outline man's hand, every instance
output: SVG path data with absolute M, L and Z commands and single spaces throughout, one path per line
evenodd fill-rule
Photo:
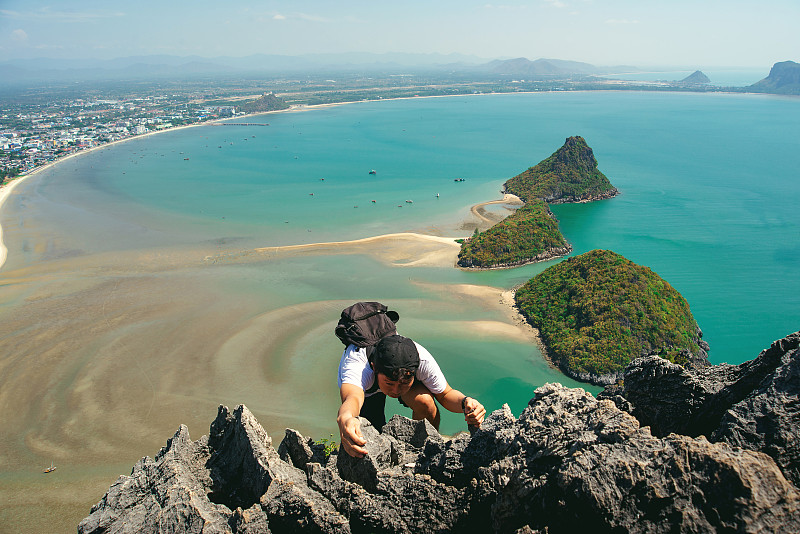
M 340 429 L 341 445 L 348 454 L 353 457 L 360 458 L 366 455 L 367 451 L 364 447 L 366 441 L 363 437 L 361 430 L 361 425 L 358 417 L 351 417 L 339 425 Z
M 364 392 L 360 387 L 350 384 L 344 383 L 340 388 L 340 393 L 342 400 L 342 404 L 339 409 L 337 418 L 337 422 L 340 431 L 341 445 L 349 455 L 357 458 L 361 458 L 367 454 L 367 450 L 363 447 L 366 443 L 361 431 L 361 426 L 358 416 L 363 405 L 364 401 Z
M 485 418 L 486 411 L 483 405 L 475 399 L 470 397 L 466 397 L 463 402 L 464 408 L 465 419 L 468 425 L 479 426 Z

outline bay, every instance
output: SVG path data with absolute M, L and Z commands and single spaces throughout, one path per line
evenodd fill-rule
M 346 240 L 404 231 L 446 236 L 469 236 L 470 205 L 499 197 L 503 181 L 550 155 L 571 135 L 583 135 L 621 196 L 590 204 L 552 206 L 576 255 L 595 248 L 609 248 L 657 272 L 685 296 L 711 347 L 711 362 L 741 363 L 800 325 L 800 233 L 796 206 L 800 185 L 800 99 L 757 95 L 590 92 L 475 96 L 357 103 L 297 113 L 266 114 L 241 120 L 270 126 L 202 126 L 136 139 L 65 161 L 21 183 L 0 214 L 10 258 L 0 272 L 3 423 L 9 431 L 0 438 L 0 502 L 0 522 L 18 525 L 38 514 L 47 519 L 53 501 L 72 528 L 126 465 L 155 452 L 182 422 L 188 425 L 195 439 L 205 432 L 218 404 L 246 403 L 277 442 L 288 425 L 318 439 L 335 431 L 335 371 L 341 348 L 331 331 L 340 310 L 355 300 L 383 300 L 401 313 L 400 332 L 418 340 L 438 358 L 452 385 L 479 399 L 492 411 L 507 402 L 518 415 L 537 386 L 552 380 L 579 387 L 546 364 L 534 343 L 519 333 L 499 294 L 522 283 L 554 262 L 506 270 L 471 272 L 434 264 L 414 265 L 414 248 L 407 258 L 386 259 L 380 244 L 357 250 L 287 253 L 282 248 L 250 258 L 254 248 Z M 59 464 L 58 485 L 42 479 L 38 465 Z M 447 413 L 441 427 L 450 434 L 464 428 L 457 415 Z M 22 497 L 42 491 L 45 501 Z

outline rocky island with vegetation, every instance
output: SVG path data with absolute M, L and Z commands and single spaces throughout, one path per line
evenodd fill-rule
M 592 150 L 581 135 L 567 138 L 563 146 L 543 161 L 507 181 L 504 186 L 505 192 L 513 194 L 526 202 L 539 198 L 549 203 L 584 202 L 610 198 L 618 194 L 618 190 L 612 186 L 607 177 L 599 170 L 597 161 Z
M 708 345 L 701 339 L 702 333 L 692 315 L 687 301 L 667 282 L 650 269 L 636 264 L 612 251 L 594 250 L 551 266 L 516 290 L 515 299 L 520 311 L 532 325 L 538 329 L 548 357 L 566 374 L 578 380 L 601 385 L 613 384 L 620 378 L 625 367 L 635 358 L 647 355 L 657 355 L 673 363 L 694 368 L 706 367 Z
M 463 267 L 476 268 L 490 268 L 511 267 L 564 255 L 570 253 L 571 247 L 559 230 L 557 221 L 550 211 L 548 206 L 542 199 L 534 199 L 518 209 L 512 214 L 484 232 L 477 232 L 462 244 L 458 264 Z
M 557 220 L 548 207 L 548 203 L 582 202 L 610 198 L 617 195 L 618 191 L 598 168 L 593 152 L 582 137 L 574 136 L 566 139 L 563 146 L 539 164 L 508 180 L 504 185 L 504 192 L 515 195 L 526 204 L 488 230 L 476 234 L 463 242 L 457 264 L 466 268 L 497 268 L 512 267 L 550 259 L 568 254 L 572 249 L 558 228 Z

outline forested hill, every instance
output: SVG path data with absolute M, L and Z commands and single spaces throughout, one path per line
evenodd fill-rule
M 505 191 L 517 196 L 527 204 L 493 227 L 464 241 L 458 259 L 458 266 L 470 268 L 511 267 L 538 261 L 543 261 L 568 254 L 572 249 L 558 228 L 558 223 L 546 203 L 583 202 L 613 197 L 619 192 L 599 170 L 592 150 L 581 136 L 568 137 L 560 149 L 537 165 L 510 179 L 504 185 Z
M 465 241 L 459 254 L 458 265 L 463 267 L 482 268 L 511 267 L 538 261 L 542 261 L 567 254 L 572 250 L 559 230 L 557 221 L 552 215 L 546 203 L 540 199 L 534 199 L 489 229 Z
M 506 192 L 516 195 L 526 202 L 539 197 L 549 203 L 578 202 L 614 197 L 618 192 L 605 175 L 599 170 L 592 150 L 582 136 L 574 136 L 566 139 L 564 145 L 549 157 L 506 182 L 504 186 Z
M 746 88 L 747 90 L 766 93 L 785 94 L 800 95 L 800 64 L 792 61 L 785 61 L 783 62 L 775 63 L 771 69 L 768 77 Z
M 613 251 L 595 250 L 569 259 L 550 267 L 529 281 L 516 292 L 516 302 L 521 312 L 540 332 L 550 358 L 567 374 L 581 380 L 601 384 L 612 384 L 632 360 L 642 355 L 656 354 L 677 364 L 695 363 L 701 366 L 707 363 L 707 344 L 700 339 L 702 335 L 685 299 L 667 282 L 650 269 L 636 264 Z
M 239 111 L 247 113 L 255 113 L 288 109 L 290 106 L 284 99 L 275 95 L 275 94 L 271 92 L 269 93 L 265 93 L 257 99 L 243 102 L 238 105 Z

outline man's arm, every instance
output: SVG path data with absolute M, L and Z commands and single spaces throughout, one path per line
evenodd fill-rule
M 454 389 L 447 385 L 444 391 L 434 396 L 445 409 L 455 413 L 464 413 L 466 421 L 468 425 L 480 425 L 485 417 L 486 411 L 482 404 L 472 397 L 468 397 L 459 391 Z
M 367 443 L 363 437 L 358 417 L 364 402 L 364 393 L 363 389 L 353 384 L 343 383 L 340 389 L 340 394 L 342 402 L 338 412 L 337 421 L 340 432 L 341 444 L 344 449 L 350 456 L 357 457 L 362 457 L 367 454 L 367 450 L 363 446 Z

